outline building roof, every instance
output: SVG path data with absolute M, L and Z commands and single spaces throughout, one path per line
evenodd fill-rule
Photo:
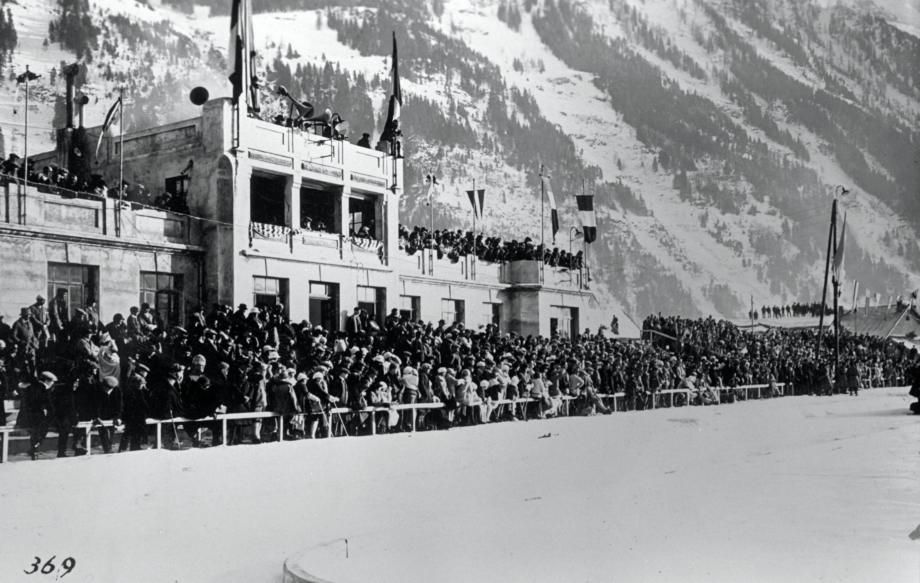
M 841 326 L 852 332 L 884 338 L 893 337 L 903 338 L 910 337 L 920 337 L 920 313 L 908 306 L 897 307 L 877 306 L 876 307 L 862 308 L 844 314 L 840 319 Z

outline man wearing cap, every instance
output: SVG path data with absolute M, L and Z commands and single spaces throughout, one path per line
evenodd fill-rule
M 364 327 L 361 316 L 361 309 L 355 306 L 353 314 L 346 319 L 346 332 L 350 340 L 354 340 L 364 334 Z
M 36 459 L 37 449 L 42 443 L 48 432 L 54 415 L 53 401 L 51 397 L 51 390 L 57 380 L 56 376 L 49 372 L 43 372 L 31 382 L 25 393 L 22 412 L 28 414 L 28 419 L 24 421 L 23 426 L 31 427 L 30 440 L 30 456 L 32 460 Z
M 149 369 L 145 364 L 137 364 L 132 373 L 127 380 L 122 394 L 123 406 L 124 431 L 119 448 L 119 453 L 127 450 L 136 451 L 141 449 L 142 442 L 146 440 L 147 432 L 146 420 L 149 410 L 148 394 L 146 379 Z

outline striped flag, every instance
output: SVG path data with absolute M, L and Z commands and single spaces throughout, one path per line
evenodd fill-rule
M 596 240 L 597 233 L 595 212 L 594 207 L 594 195 L 582 194 L 584 195 L 576 195 L 576 199 L 578 208 L 579 216 L 583 227 L 585 242 L 590 243 Z
M 260 111 L 258 88 L 255 72 L 257 68 L 257 53 L 253 50 L 254 36 L 253 30 L 251 0 L 233 0 L 230 28 L 230 41 L 228 45 L 228 51 L 229 79 L 232 85 L 232 101 L 234 105 L 238 105 L 240 96 L 245 94 L 245 99 L 248 106 L 254 113 Z
M 547 194 L 548 199 L 551 210 L 552 233 L 554 244 L 555 242 L 555 236 L 559 229 L 559 221 L 556 203 L 549 178 L 549 176 L 541 176 L 541 178 L 545 193 Z
M 111 107 L 105 117 L 99 136 L 95 153 L 95 157 L 98 158 L 101 145 L 104 136 L 112 137 L 115 134 L 112 128 L 116 123 L 116 119 L 120 112 L 123 105 L 121 96 Z M 119 135 L 122 128 L 118 127 Z
M 836 249 L 836 252 L 834 258 L 834 272 L 836 275 L 839 283 L 841 278 L 840 276 L 840 272 L 842 265 L 844 256 L 846 228 L 847 217 L 845 212 L 839 245 Z
M 427 175 L 425 181 L 427 187 L 428 193 L 428 200 L 427 204 L 432 206 L 433 193 L 435 188 L 438 184 L 437 177 L 433 175 Z
M 479 189 L 477 190 L 470 190 L 466 191 L 472 205 L 476 218 L 482 219 L 484 210 L 484 199 L 485 189 Z

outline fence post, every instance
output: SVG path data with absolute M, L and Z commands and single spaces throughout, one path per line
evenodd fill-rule
M 0 434 L 0 439 L 2 439 L 2 453 L 0 453 L 0 463 L 7 463 L 9 455 L 9 433 L 3 430 Z
M 92 444 L 91 442 L 92 428 L 91 424 L 86 430 L 86 455 L 91 455 Z
M 162 423 L 158 420 L 156 424 L 156 449 L 162 449 Z
M 417 410 L 414 406 L 411 410 L 411 417 L 412 425 L 411 432 L 415 433 L 416 429 L 417 417 Z
M 376 435 L 376 427 L 375 410 L 372 408 L 370 412 L 371 428 L 371 433 L 372 435 Z
M 222 445 L 228 445 L 228 423 L 226 418 L 222 418 Z
M 284 419 L 283 415 L 279 415 L 278 420 L 278 422 L 279 442 L 283 442 L 284 438 Z

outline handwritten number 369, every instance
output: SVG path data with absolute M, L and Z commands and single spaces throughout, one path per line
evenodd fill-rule
M 35 561 L 31 566 L 31 570 L 24 570 L 24 573 L 28 575 L 35 574 L 40 571 L 43 574 L 47 575 L 53 573 L 56 569 L 56 568 L 52 561 L 57 557 L 53 556 L 42 565 L 40 557 L 35 557 Z M 59 577 L 62 577 L 70 573 L 76 565 L 75 559 L 68 557 L 62 562 L 61 566 L 64 571 Z

